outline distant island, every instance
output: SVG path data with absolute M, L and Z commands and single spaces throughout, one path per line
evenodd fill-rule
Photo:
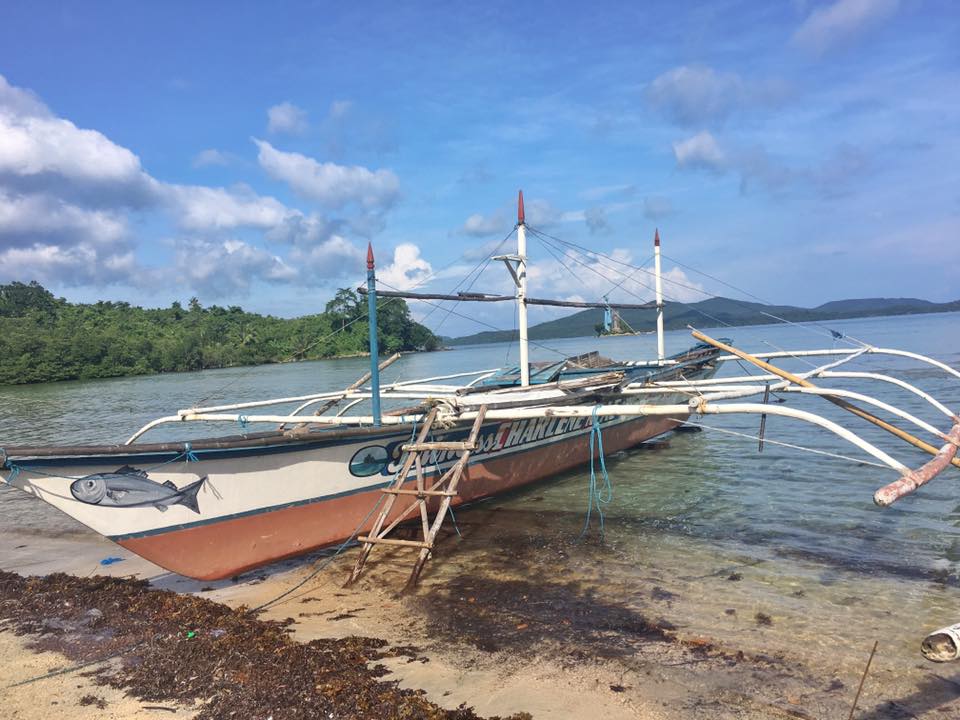
M 340 289 L 322 313 L 289 320 L 246 312 L 239 307 L 203 306 L 193 297 L 184 308 L 178 301 L 163 309 L 146 309 L 123 302 L 71 303 L 55 296 L 36 282 L 27 284 L 16 282 L 0 286 L 0 384 L 5 385 L 163 373 L 358 355 L 368 353 L 368 328 L 365 303 L 350 289 Z M 412 320 L 404 300 L 384 299 L 378 302 L 378 326 L 381 351 L 389 352 L 439 349 L 440 341 L 430 330 Z
M 664 303 L 664 329 L 682 329 L 688 326 L 708 327 L 725 325 L 742 326 L 776 323 L 781 318 L 792 322 L 819 321 L 867 317 L 960 311 L 960 300 L 946 303 L 937 303 L 911 298 L 873 298 L 832 301 L 813 308 L 806 308 L 784 305 L 769 305 L 720 297 L 692 303 Z M 603 326 L 603 309 L 589 309 L 555 320 L 533 325 L 529 328 L 529 339 L 539 340 L 596 335 Z M 457 338 L 442 337 L 443 345 L 452 346 L 512 341 L 516 338 L 516 331 L 486 331 Z M 638 331 L 650 330 L 655 327 L 656 310 L 620 310 L 621 317 L 630 327 Z

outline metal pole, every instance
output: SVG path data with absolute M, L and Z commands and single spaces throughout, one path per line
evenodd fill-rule
M 658 360 L 662 362 L 665 359 L 663 302 L 661 272 L 661 255 L 660 240 L 658 230 L 656 228 L 654 241 L 655 277 L 655 289 L 657 313 L 657 321 L 656 325 L 657 335 L 657 346 Z
M 369 339 L 370 361 L 371 365 L 370 374 L 372 394 L 372 413 L 374 426 L 381 427 L 379 361 L 376 297 L 376 286 L 375 265 L 372 244 L 368 242 L 367 265 L 367 272 Z
M 518 251 L 518 284 L 517 295 L 521 386 L 529 386 L 530 382 L 529 374 L 528 329 L 526 297 L 527 286 L 526 259 L 526 235 L 523 196 L 521 189 L 518 199 Z

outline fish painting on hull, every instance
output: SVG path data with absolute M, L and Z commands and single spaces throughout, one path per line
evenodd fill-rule
M 145 471 L 128 466 L 123 466 L 114 472 L 92 474 L 76 480 L 69 486 L 72 496 L 82 502 L 96 505 L 118 507 L 139 507 L 152 506 L 165 512 L 170 505 L 182 505 L 199 514 L 197 495 L 208 476 L 205 476 L 181 489 L 169 480 L 161 484 L 150 479 Z

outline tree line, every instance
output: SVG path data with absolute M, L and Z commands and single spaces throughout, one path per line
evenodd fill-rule
M 144 308 L 124 302 L 103 301 L 91 304 L 74 304 L 58 298 L 36 282 L 0 285 L 0 384 L 20 384 L 77 379 L 102 378 L 328 358 L 368 352 L 368 326 L 365 301 L 350 289 L 340 289 L 322 313 L 289 319 L 246 312 L 239 307 L 204 306 L 193 297 L 184 308 L 178 301 L 163 309 Z M 377 307 L 380 352 L 436 350 L 441 342 L 430 330 L 412 320 L 405 301 L 395 298 L 380 298 Z

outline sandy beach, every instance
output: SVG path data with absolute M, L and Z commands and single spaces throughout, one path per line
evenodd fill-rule
M 804 647 L 791 654 L 764 632 L 779 619 L 745 607 L 726 609 L 725 618 L 740 617 L 740 632 L 703 633 L 681 626 L 668 609 L 681 599 L 652 577 L 644 594 L 658 602 L 643 608 L 639 602 L 618 602 L 579 571 L 573 576 L 566 538 L 520 533 L 505 540 L 501 553 L 482 552 L 482 522 L 460 521 L 464 538 L 446 537 L 416 593 L 399 596 L 410 564 L 400 551 L 376 553 L 362 581 L 349 588 L 342 587 L 357 550 L 349 549 L 331 561 L 320 555 L 286 562 L 231 580 L 203 583 L 172 575 L 87 532 L 50 537 L 33 534 L 7 536 L 0 567 L 26 576 L 65 572 L 81 577 L 105 576 L 147 579 L 152 588 L 204 598 L 231 608 L 255 607 L 287 592 L 322 565 L 319 574 L 258 614 L 265 621 L 289 621 L 293 639 L 299 643 L 360 637 L 383 639 L 401 653 L 377 660 L 389 673 L 383 679 L 402 688 L 423 690 L 428 701 L 451 711 L 467 706 L 483 717 L 529 713 L 536 718 L 833 718 L 847 715 L 863 668 L 837 652 L 837 663 L 812 663 Z M 37 636 L 0 633 L 8 715 L 21 720 L 56 717 L 190 717 L 200 711 L 197 705 L 138 700 L 120 689 L 100 686 L 80 671 L 16 685 L 77 661 L 55 653 L 27 648 Z M 898 662 L 881 656 L 875 662 L 859 704 L 861 718 L 954 717 L 960 715 L 957 684 L 949 674 L 931 673 L 922 693 L 910 693 L 908 684 L 897 684 Z M 13 629 L 16 619 L 5 616 L 5 628 Z M 713 613 L 712 605 L 704 600 L 703 613 Z

